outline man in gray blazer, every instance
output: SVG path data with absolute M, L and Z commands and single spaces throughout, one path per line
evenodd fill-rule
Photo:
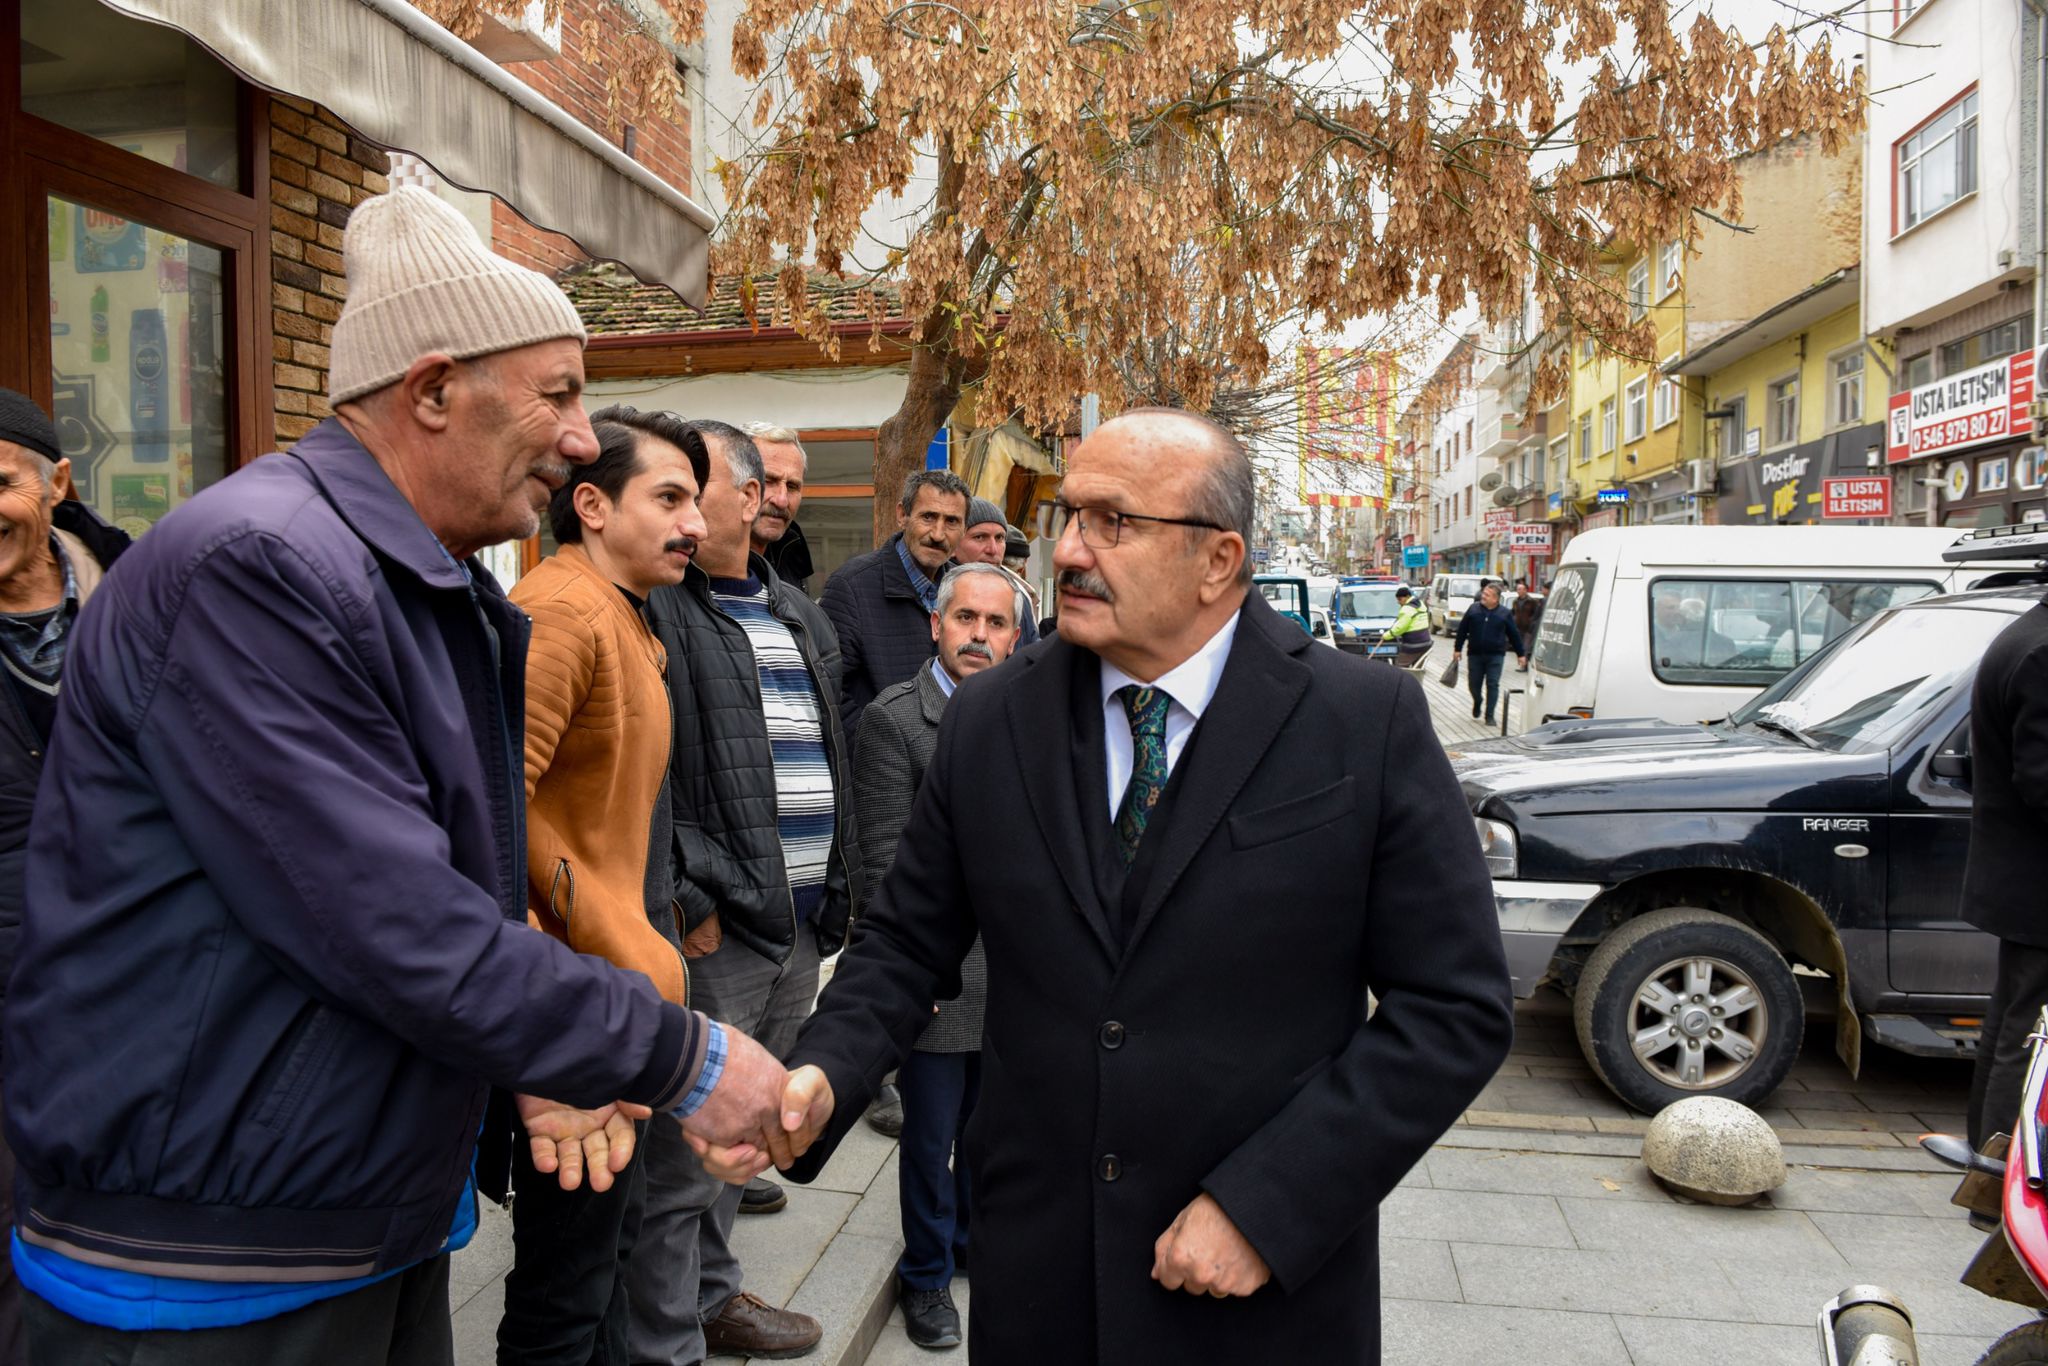
M 968 1166 L 954 1155 L 979 1091 L 982 1014 L 987 972 L 978 941 L 961 965 L 962 990 L 957 998 L 940 1002 L 898 1074 L 904 1109 L 899 1165 L 901 1216 L 905 1248 L 898 1267 L 899 1293 L 909 1339 L 922 1348 L 952 1348 L 961 1343 L 961 1324 L 949 1283 L 965 1267 L 970 1197 Z M 883 690 L 864 711 L 854 761 L 854 809 L 866 889 L 877 887 L 889 869 L 937 740 L 943 710 L 959 682 L 1008 658 L 1030 608 L 1020 581 L 997 564 L 969 563 L 951 569 L 940 584 L 930 622 L 937 656 L 910 679 Z

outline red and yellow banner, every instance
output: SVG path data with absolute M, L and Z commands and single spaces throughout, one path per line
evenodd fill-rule
M 1305 506 L 1384 507 L 1389 494 L 1390 464 L 1395 445 L 1398 387 L 1398 357 L 1392 352 L 1303 345 L 1296 354 L 1299 449 L 1299 494 Z M 1312 484 L 1358 491 L 1351 493 L 1310 492 Z

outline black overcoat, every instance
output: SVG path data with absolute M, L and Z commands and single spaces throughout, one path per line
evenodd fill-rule
M 957 991 L 957 966 L 979 930 L 989 972 L 981 1096 L 964 1142 L 975 1180 L 971 1349 L 974 1366 L 1191 1366 L 1293 1360 L 1378 1362 L 1377 1206 L 1494 1073 L 1512 1038 L 1511 999 L 1488 878 L 1466 808 L 1414 680 L 1400 671 L 1318 645 L 1252 594 L 1242 611 L 1220 685 L 1175 768 L 1128 937 L 1119 937 L 1092 875 L 1090 821 L 1108 825 L 1097 657 L 1065 641 L 1050 641 L 965 681 L 947 708 L 936 752 L 893 867 L 797 1044 L 790 1065 L 822 1065 L 838 1099 L 833 1128 L 791 1175 L 811 1176 L 929 1017 L 930 1001 Z M 1217 1300 L 1166 1291 L 1150 1279 L 1155 1239 L 1204 1190 L 1215 1198 L 1271 1266 L 1273 1282 L 1249 1298 Z

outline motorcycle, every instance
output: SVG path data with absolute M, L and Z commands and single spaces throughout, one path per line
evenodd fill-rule
M 1962 1137 L 1932 1133 L 1920 1139 L 1924 1150 L 1964 1175 L 1950 1202 L 1969 1212 L 1974 1222 L 1991 1231 L 1960 1279 L 1985 1295 L 2048 1315 L 2048 1168 L 2044 1168 L 2044 1093 L 2048 1090 L 2048 1012 L 2044 1009 L 2028 1039 L 2030 1058 L 2014 1128 L 2018 1137 L 1996 1135 L 1980 1154 Z M 1831 1366 L 1917 1366 L 1918 1356 L 1908 1310 L 1896 1297 L 1878 1287 L 1857 1285 L 1831 1300 L 1818 1315 L 1824 1360 Z M 1976 1366 L 2048 1366 L 2048 1319 L 2035 1319 L 2008 1331 L 1979 1358 Z

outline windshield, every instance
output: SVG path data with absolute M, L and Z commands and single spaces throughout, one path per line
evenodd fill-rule
M 1963 608 L 1898 609 L 1875 617 L 1729 716 L 1732 725 L 1771 723 L 1795 730 L 1818 748 L 1842 752 L 1886 749 L 1904 737 L 1969 677 L 1991 641 L 2013 620 L 2006 612 Z
M 1477 598 L 1482 580 L 1475 576 L 1456 576 L 1449 579 L 1446 591 L 1447 595 L 1454 598 Z
M 1390 618 L 1398 615 L 1399 607 L 1394 595 L 1394 587 L 1346 587 L 1341 594 L 1341 615 L 1345 620 L 1383 618 Z
M 1311 605 L 1327 611 L 1333 609 L 1336 593 L 1336 585 L 1320 584 L 1311 584 L 1309 589 Z

